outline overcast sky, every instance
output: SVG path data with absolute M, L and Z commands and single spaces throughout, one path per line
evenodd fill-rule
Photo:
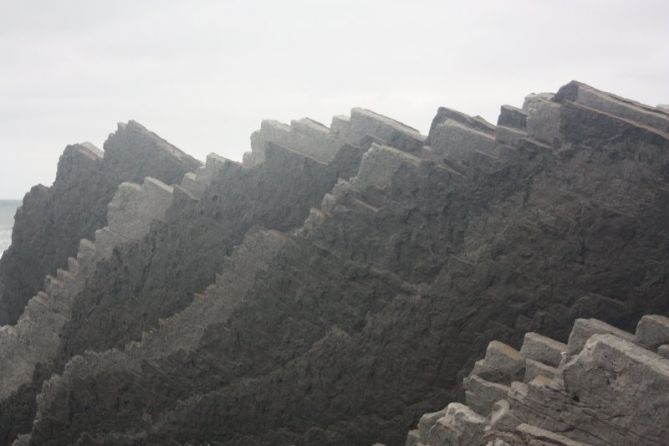
M 669 102 L 669 0 L 542 1 L 358 0 L 209 1 L 125 0 L 0 0 L 0 198 L 21 197 L 34 183 L 52 184 L 58 158 L 67 144 L 89 140 L 100 147 L 117 122 L 134 119 L 201 160 L 211 151 L 238 161 L 249 148 L 249 135 L 267 117 L 285 122 L 307 116 L 329 125 L 332 115 L 347 113 L 354 105 L 374 109 L 426 132 L 438 106 L 443 105 L 495 121 L 501 103 L 520 105 L 529 92 L 553 91 L 573 79 L 653 105 Z

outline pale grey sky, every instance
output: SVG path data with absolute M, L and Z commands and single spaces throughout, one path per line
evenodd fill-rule
M 308 116 L 328 124 L 332 115 L 347 113 L 354 105 L 370 108 L 425 131 L 440 104 L 495 121 L 501 103 L 520 104 L 527 92 L 554 91 L 572 78 L 652 105 L 669 102 L 669 2 L 665 0 L 510 0 L 506 1 L 396 0 L 307 0 L 259 1 L 213 0 L 187 1 L 151 0 L 0 0 L 0 198 L 22 197 L 33 183 L 52 184 L 59 155 L 68 143 L 90 141 L 100 146 L 119 121 L 134 119 L 201 160 L 211 151 L 236 160 L 249 148 L 249 135 L 267 118 L 285 121 Z

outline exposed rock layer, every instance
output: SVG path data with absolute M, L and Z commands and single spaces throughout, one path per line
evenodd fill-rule
M 56 180 L 51 187 L 35 186 L 26 196 L 21 207 L 16 215 L 11 247 L 5 252 L 0 261 L 0 325 L 15 324 L 27 301 L 42 289 L 45 276 L 67 266 L 67 258 L 76 255 L 79 241 L 84 238 L 92 238 L 94 231 L 106 225 L 107 206 L 120 184 L 125 181 L 142 183 L 145 177 L 152 176 L 168 184 L 179 182 L 185 173 L 196 168 L 200 163 L 131 120 L 128 124 L 119 124 L 119 128 L 104 144 L 104 153 L 89 143 L 69 145 L 59 162 Z
M 567 345 L 534 333 L 526 334 L 520 351 L 495 341 L 489 345 L 484 359 L 479 362 L 464 383 L 467 405 L 452 403 L 440 411 L 423 415 L 416 430 L 409 432 L 406 446 L 526 446 L 530 445 L 563 446 L 622 446 L 631 444 L 664 445 L 669 435 L 669 360 L 656 353 L 658 346 L 669 342 L 669 318 L 654 315 L 642 317 L 637 326 L 635 336 L 595 319 L 577 319 Z
M 524 332 L 533 331 L 565 342 L 574 319 L 595 317 L 629 330 L 643 313 L 667 314 L 668 236 L 669 114 L 572 82 L 555 94 L 529 95 L 522 109 L 504 105 L 497 126 L 446 108 L 440 109 L 426 137 L 409 127 L 363 109 L 354 109 L 349 117 L 336 117 L 329 128 L 309 120 L 295 121 L 289 126 L 266 120 L 252 138 L 252 149 L 243 166 L 211 156 L 204 169 L 185 175 L 164 218 L 139 239 L 115 249 L 112 256 L 97 265 L 93 278 L 74 297 L 52 360 L 36 367 L 31 381 L 4 400 L 1 415 L 18 414 L 5 428 L 6 442 L 25 432 L 16 444 L 100 444 L 339 445 L 400 444 L 421 415 L 462 396 L 459 380 L 474 368 L 465 385 L 465 405 L 454 405 L 434 419 L 445 427 L 437 441 L 449 441 L 448 432 L 461 432 L 460 441 L 476 445 L 490 420 L 480 411 L 508 394 L 514 381 L 552 379 L 568 372 L 561 364 L 563 350 L 573 355 L 592 350 L 592 358 L 629 347 L 606 338 L 591 349 L 588 340 L 599 325 L 578 323 L 567 345 L 531 334 L 519 352 L 491 339 L 519 346 Z M 661 317 L 640 324 L 638 342 L 665 353 Z M 555 438 L 528 419 L 508 432 L 527 438 Z M 577 384 L 585 367 L 569 368 Z M 488 346 L 485 361 L 473 364 Z M 649 382 L 663 382 L 651 372 Z

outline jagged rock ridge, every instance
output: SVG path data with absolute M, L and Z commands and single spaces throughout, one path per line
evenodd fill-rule
M 47 324 L 27 324 L 33 332 L 56 333 L 60 341 L 52 341 L 47 352 L 33 346 L 33 358 L 40 358 L 39 371 L 30 384 L 18 389 L 16 385 L 6 389 L 6 394 L 15 393 L 3 402 L 3 433 L 10 438 L 25 429 L 32 416 L 27 414 L 43 379 L 74 355 L 87 349 L 100 350 L 115 346 L 121 347 L 130 340 L 137 339 L 144 330 L 188 304 L 196 291 L 201 291 L 214 279 L 225 257 L 251 226 L 258 224 L 284 229 L 301 225 L 308 212 L 334 184 L 338 177 L 348 178 L 356 171 L 362 152 L 362 148 L 350 146 L 339 138 L 339 148 L 328 164 L 317 160 L 317 154 L 284 148 L 270 141 L 266 150 L 266 162 L 256 168 L 248 168 L 211 154 L 204 167 L 185 176 L 181 185 L 175 187 L 175 200 L 168 208 L 162 225 L 156 221 L 146 236 L 133 243 L 134 237 L 125 237 L 123 245 L 116 246 L 115 255 L 97 262 L 85 289 L 69 290 L 67 300 L 71 305 L 62 314 L 57 327 Z M 23 370 L 36 368 L 36 360 L 27 360 L 21 349 L 12 349 Z M 122 207 L 136 211 L 143 209 L 143 202 L 130 200 Z M 126 212 L 123 221 L 132 226 L 132 213 Z M 24 374 L 20 384 L 30 380 L 30 374 Z M 108 220 L 119 220 L 115 211 Z M 15 343 L 15 339 L 7 339 L 8 344 Z M 110 212 L 119 207 L 111 206 Z
M 70 320 L 55 364 L 33 381 L 40 383 L 55 371 L 41 389 L 31 434 L 21 437 L 16 444 L 164 444 L 169 442 L 227 444 L 402 444 L 406 432 L 422 414 L 458 397 L 460 380 L 494 337 L 515 345 L 527 330 L 565 340 L 574 318 L 595 316 L 628 329 L 644 313 L 667 313 L 667 233 L 667 114 L 572 82 L 556 94 L 530 95 L 522 109 L 504 106 L 497 126 L 448 109 L 440 109 L 428 136 L 365 110 L 354 109 L 350 118 L 336 117 L 330 129 L 305 119 L 285 126 L 267 121 L 253 137 L 253 151 L 238 170 L 269 170 L 274 154 L 296 154 L 298 161 L 324 167 L 332 183 L 301 203 L 305 224 L 292 221 L 276 232 L 242 224 L 225 248 L 218 275 L 201 295 L 174 296 L 179 302 L 160 315 L 158 292 L 149 301 L 146 324 L 122 304 L 129 293 L 113 291 L 104 312 L 121 327 L 133 327 L 129 337 L 97 333 L 79 317 Z M 181 227 L 176 206 L 167 211 L 166 226 L 158 224 L 136 245 L 116 250 L 118 267 L 103 270 L 113 281 L 147 283 L 119 266 L 175 244 L 180 255 L 192 255 L 188 243 L 197 225 L 177 237 L 157 236 L 163 229 Z M 176 193 L 191 204 L 185 216 L 221 212 L 228 224 L 246 214 L 234 205 L 217 208 L 213 201 L 235 204 L 235 200 L 198 183 L 198 178 L 226 178 L 223 169 L 186 175 Z M 72 311 L 85 316 L 95 293 L 83 291 Z M 277 178 L 250 175 L 249 184 Z M 270 221 L 251 218 L 266 229 L 273 228 Z M 179 264 L 167 265 L 166 274 L 179 272 Z M 258 189 L 259 198 L 269 193 L 271 185 Z M 329 170 L 338 158 L 345 167 Z M 137 328 L 147 332 L 139 339 Z
M 44 277 L 48 274 L 55 274 L 57 269 L 67 267 L 67 259 L 77 254 L 79 240 L 93 237 L 94 231 L 106 225 L 106 208 L 120 184 L 125 181 L 142 183 L 145 177 L 152 176 L 168 184 L 178 182 L 185 173 L 196 168 L 200 163 L 136 123 L 131 121 L 127 124 L 119 124 L 118 130 L 110 136 L 104 145 L 104 153 L 89 143 L 69 145 L 60 159 L 56 180 L 50 188 L 40 185 L 33 188 L 26 196 L 21 207 L 16 215 L 11 247 L 5 252 L 0 261 L 0 325 L 15 324 L 28 300 L 42 289 Z
M 525 446 L 529 445 L 564 446 L 609 446 L 634 444 L 663 445 L 669 436 L 668 410 L 669 406 L 669 318 L 657 315 L 643 317 L 638 323 L 635 336 L 595 319 L 576 319 L 567 344 L 533 333 L 526 334 L 520 351 L 496 341 L 489 344 L 484 360 L 479 361 L 464 382 L 467 405 L 452 403 L 441 411 L 422 415 L 417 429 L 409 433 L 405 446 Z

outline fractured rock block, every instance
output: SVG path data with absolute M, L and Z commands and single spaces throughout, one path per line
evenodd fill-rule
M 669 344 L 665 344 L 657 348 L 657 354 L 667 359 L 669 359 Z
M 560 363 L 562 357 L 562 353 L 567 351 L 567 345 L 552 339 L 533 332 L 529 332 L 525 334 L 523 343 L 520 352 L 523 357 L 529 359 L 543 363 L 556 368 Z
M 465 390 L 466 402 L 468 406 L 478 413 L 484 415 L 488 415 L 496 402 L 505 398 L 509 390 L 508 386 L 488 381 L 481 378 L 474 374 L 463 381 L 463 386 Z
M 355 180 L 356 184 L 364 188 L 365 187 L 373 186 L 382 189 L 388 188 L 392 183 L 393 176 L 404 166 L 418 167 L 420 163 L 420 159 L 414 156 L 391 147 L 374 144 L 363 157 L 359 172 Z
M 527 112 L 523 110 L 513 106 L 509 105 L 502 105 L 499 116 L 497 125 L 520 130 L 525 130 L 527 126 Z
M 261 129 L 251 135 L 252 153 L 244 155 L 244 164 L 251 167 L 262 163 L 265 159 L 265 153 L 268 143 L 303 155 L 323 163 L 331 162 L 341 146 L 344 145 L 344 141 L 335 135 L 331 135 L 327 127 L 310 119 L 292 121 L 290 126 L 277 121 L 266 120 L 261 123 Z
M 499 400 L 493 406 L 489 417 L 490 421 L 489 423 L 491 428 L 492 429 L 500 431 L 512 431 L 519 423 L 518 419 L 515 417 L 508 400 Z
M 426 443 L 428 442 L 430 437 L 430 433 L 432 429 L 435 425 L 438 419 L 442 418 L 446 413 L 446 408 L 439 411 L 431 413 L 427 413 L 422 416 L 421 417 L 418 423 L 418 428 L 419 438 L 421 442 Z
M 438 110 L 436 115 L 431 124 L 429 135 L 427 142 L 430 146 L 433 141 L 434 132 L 437 127 L 450 119 L 466 127 L 491 135 L 495 134 L 495 126 L 479 116 L 473 117 L 461 112 L 445 107 L 440 107 Z
M 634 341 L 634 336 L 629 333 L 612 326 L 602 321 L 595 319 L 577 319 L 570 334 L 567 346 L 567 351 L 569 355 L 573 355 L 579 352 L 583 347 L 591 336 L 598 334 L 611 334 L 623 339 L 630 341 Z
M 349 134 L 352 143 L 357 144 L 360 140 L 366 136 L 371 136 L 379 139 L 385 144 L 407 152 L 419 152 L 425 144 L 426 137 L 417 130 L 392 119 L 362 108 L 354 108 L 351 112 Z
M 531 425 L 523 423 L 518 426 L 515 430 L 519 433 L 529 446 L 588 446 L 587 444 L 570 439 L 562 435 Z
M 560 131 L 560 104 L 553 102 L 542 97 L 531 97 L 526 100 L 526 110 L 528 114 L 527 121 L 527 131 L 530 137 L 552 145 L 559 139 Z
M 505 344 L 498 341 L 491 341 L 486 350 L 485 358 L 481 361 L 477 361 L 470 375 L 477 375 L 482 378 L 496 383 L 509 384 L 514 381 L 521 380 L 524 374 L 525 361 L 519 352 L 513 348 Z
M 431 147 L 437 153 L 444 155 L 448 155 L 453 159 L 460 161 L 477 152 L 496 158 L 499 154 L 496 142 L 493 135 L 478 130 L 449 119 L 443 123 L 436 126 L 431 137 Z
M 661 315 L 646 315 L 641 318 L 636 327 L 636 341 L 645 346 L 653 349 L 663 344 L 669 343 L 669 318 Z
M 561 88 L 555 96 L 555 100 L 564 102 L 566 100 L 600 111 L 631 121 L 661 130 L 665 132 L 669 131 L 669 116 L 656 108 L 647 106 L 606 92 L 601 91 L 582 83 L 576 81 L 572 81 Z
M 430 445 L 471 446 L 482 444 L 484 430 L 486 426 L 486 419 L 473 411 L 468 407 L 459 403 L 452 403 L 447 406 L 445 415 L 438 420 L 431 430 L 428 443 Z
M 579 427 L 584 430 L 588 430 L 598 438 L 611 444 L 620 444 L 619 438 L 636 439 L 643 439 L 644 444 L 666 444 L 669 433 L 669 361 L 627 340 L 611 334 L 597 334 L 590 338 L 581 352 L 564 367 L 563 374 L 565 389 L 569 396 L 581 406 L 598 408 L 597 419 L 605 421 L 601 424 L 591 423 Z
M 496 141 L 502 144 L 510 144 L 515 145 L 522 139 L 527 137 L 527 133 L 525 131 L 503 126 L 499 125 L 496 129 L 495 136 Z
M 193 196 L 199 199 L 202 195 L 206 187 L 204 183 L 198 181 L 196 173 L 190 172 L 184 176 L 180 186 Z
M 558 376 L 559 370 L 556 368 L 531 359 L 526 359 L 525 367 L 525 371 L 524 382 L 530 382 L 534 380 L 537 376 L 543 376 L 548 378 L 553 379 Z
M 419 446 L 424 444 L 420 442 L 420 434 L 418 430 L 411 430 L 408 434 L 406 439 L 405 446 Z
M 350 121 L 350 117 L 343 115 L 333 116 L 332 120 L 330 130 L 333 135 L 345 135 L 349 134 L 351 122 Z

